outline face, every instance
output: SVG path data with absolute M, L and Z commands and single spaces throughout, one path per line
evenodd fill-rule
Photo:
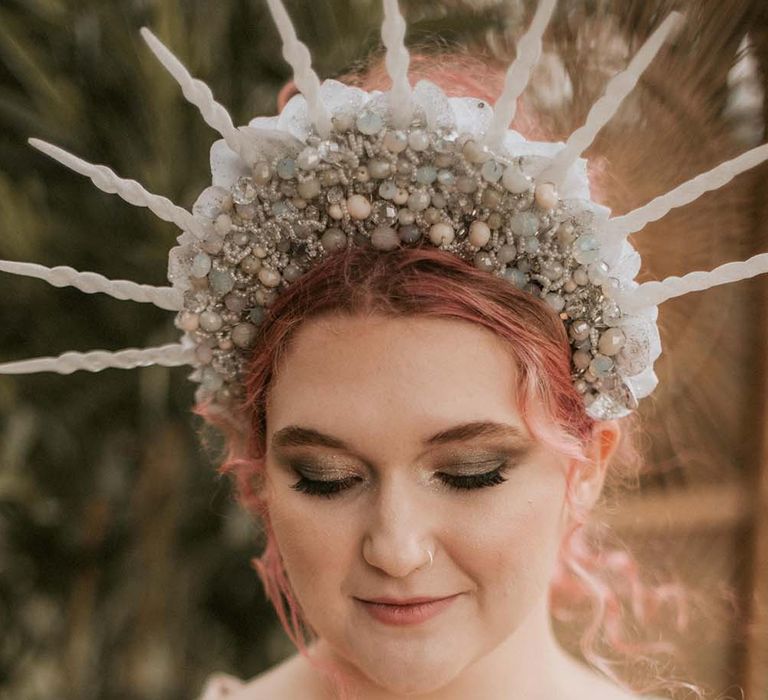
M 442 687 L 510 637 L 547 593 L 563 526 L 567 461 L 531 439 L 515 405 L 515 367 L 503 343 L 493 333 L 468 322 L 445 319 L 331 318 L 311 321 L 301 328 L 278 373 L 267 415 L 267 499 L 272 527 L 293 588 L 309 623 L 333 654 L 381 688 L 394 692 L 427 692 Z M 377 599 L 449 598 L 446 602 L 403 608 L 361 602 Z

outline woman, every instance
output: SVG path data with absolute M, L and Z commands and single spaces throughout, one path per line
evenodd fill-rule
M 637 273 L 630 245 L 603 271 L 585 232 L 598 216 L 600 207 L 572 212 L 556 192 L 559 149 L 549 149 L 548 178 L 535 184 L 520 162 L 499 164 L 473 140 L 446 143 L 420 126 L 403 136 L 372 111 L 332 126 L 340 133 L 358 129 L 347 141 L 352 154 L 339 154 L 311 133 L 298 156 L 268 162 L 253 156 L 246 138 L 214 108 L 202 111 L 223 133 L 228 154 L 219 149 L 218 183 L 197 202 L 194 217 L 132 190 L 131 195 L 185 228 L 169 274 L 184 298 L 155 289 L 156 301 L 180 311 L 177 322 L 191 340 L 201 388 L 198 412 L 227 433 L 229 457 L 223 469 L 234 476 L 243 504 L 264 522 L 268 544 L 257 566 L 268 594 L 299 654 L 246 686 L 231 678 L 210 684 L 205 697 L 270 698 L 640 697 L 623 685 L 597 643 L 601 631 L 614 642 L 620 611 L 585 549 L 581 530 L 600 495 L 623 432 L 611 412 L 625 416 L 654 386 L 652 363 L 660 351 L 652 333 L 634 335 L 607 303 L 612 282 Z M 550 620 L 559 605 L 586 593 L 597 605 L 581 650 L 601 675 L 574 661 L 556 642 Z M 318 135 L 330 128 L 302 53 L 271 2 L 306 100 L 304 111 L 316 115 Z M 591 329 L 558 292 L 576 295 L 579 286 L 597 291 L 602 325 Z M 483 94 L 445 70 L 437 58 L 432 80 L 451 94 Z M 554 255 L 557 244 L 580 264 L 572 276 L 540 254 Z M 542 136 L 536 118 L 521 112 L 514 123 L 527 139 Z M 628 378 L 644 377 L 625 386 L 611 370 L 632 339 L 638 346 L 623 356 Z M 327 259 L 313 265 L 312 224 L 320 224 Z M 470 126 L 484 122 L 485 101 L 462 103 Z M 466 234 L 474 265 L 448 252 L 448 245 Z M 291 229 L 290 241 L 277 235 L 268 251 L 252 232 Z M 111 174 L 75 164 L 102 188 L 112 188 Z M 211 97 L 182 74 L 192 99 L 212 108 Z M 492 263 L 522 259 L 506 276 L 488 274 Z M 434 247 L 410 246 L 419 227 L 427 229 Z M 450 227 L 454 181 L 462 194 L 454 198 L 461 226 Z M 510 218 L 506 244 L 498 245 L 504 207 Z M 149 37 L 150 45 L 176 75 L 182 72 Z M 387 225 L 389 200 L 403 207 L 394 213 L 400 228 Z M 250 298 L 243 275 L 260 278 L 260 288 Z M 189 359 L 189 346 L 165 354 L 164 360 Z M 231 180 L 221 172 L 246 166 L 250 174 Z M 323 186 L 328 208 L 312 213 Z M 390 55 L 402 58 L 392 41 L 398 23 L 390 24 Z M 581 151 L 559 165 L 564 178 Z M 372 148 L 389 150 L 390 160 L 373 159 Z M 373 215 L 374 181 L 382 201 Z M 428 188 L 442 175 L 445 192 Z M 500 82 L 504 74 L 488 69 L 487 78 Z M 426 151 L 435 163 L 422 164 L 419 154 Z M 459 179 L 447 167 L 462 162 Z M 356 162 L 339 176 L 337 164 Z M 286 123 L 297 117 L 285 104 Z M 362 84 L 372 89 L 376 70 Z M 631 352 L 644 357 L 636 368 Z M 424 90 L 438 102 L 439 90 Z

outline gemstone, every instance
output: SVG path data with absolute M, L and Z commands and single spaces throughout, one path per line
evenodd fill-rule
M 393 250 L 399 246 L 400 240 L 397 233 L 394 228 L 387 226 L 379 226 L 371 233 L 371 242 L 374 248 L 385 251 Z
M 515 234 L 526 237 L 530 237 L 535 236 L 539 225 L 539 219 L 533 212 L 516 212 L 511 218 L 509 223 L 510 227 Z
M 196 254 L 192 261 L 190 270 L 190 274 L 192 277 L 201 278 L 205 277 L 209 272 L 211 268 L 211 258 L 205 253 L 200 252 Z
M 495 183 L 502 177 L 503 171 L 503 166 L 495 160 L 488 160 L 483 165 L 481 169 L 481 174 L 484 179 L 489 182 Z
M 303 170 L 315 170 L 320 164 L 320 156 L 317 150 L 311 147 L 307 147 L 299 153 L 296 161 L 299 167 Z
M 426 165 L 427 166 L 422 166 L 416 169 L 415 176 L 416 181 L 424 185 L 431 185 L 437 178 L 437 170 L 434 166 Z
M 486 271 L 490 271 L 494 269 L 494 263 L 493 259 L 489 253 L 485 251 L 478 251 L 474 257 L 474 265 L 479 269 Z
M 432 225 L 429 230 L 429 237 L 432 243 L 437 246 L 444 244 L 448 244 L 452 242 L 454 238 L 454 232 L 453 227 L 446 223 L 443 222 Z
M 339 228 L 328 228 L 323 234 L 321 238 L 321 244 L 326 251 L 331 252 L 343 249 L 347 247 L 347 238 L 345 233 Z
M 418 226 L 411 224 L 399 226 L 398 235 L 401 241 L 405 243 L 413 243 L 417 241 L 421 238 L 421 232 Z
M 476 220 L 472 222 L 469 228 L 469 240 L 471 244 L 479 248 L 480 248 L 486 245 L 490 239 L 491 233 L 490 229 L 484 221 Z
M 577 262 L 583 265 L 588 264 L 597 260 L 600 253 L 600 248 L 599 243 L 595 237 L 588 234 L 579 237 L 574 244 L 573 255 Z
M 399 130 L 394 131 L 390 130 L 385 135 L 383 141 L 384 148 L 393 153 L 400 153 L 408 146 L 408 138 L 404 132 Z
M 208 277 L 211 288 L 217 296 L 223 296 L 233 289 L 235 282 L 234 276 L 230 270 L 226 270 L 212 269 Z
M 516 258 L 517 254 L 516 247 L 512 244 L 503 244 L 499 249 L 497 253 L 497 259 L 501 262 L 506 264 L 512 262 Z
M 257 330 L 256 326 L 250 323 L 245 322 L 235 325 L 231 332 L 231 337 L 233 344 L 241 348 L 247 348 L 254 344 L 256 337 Z
M 522 171 L 518 166 L 513 165 L 506 168 L 502 177 L 502 184 L 508 191 L 514 194 L 521 194 L 530 190 L 531 184 L 531 180 Z
M 610 356 L 616 355 L 623 346 L 625 341 L 625 336 L 622 330 L 618 328 L 609 328 L 608 330 L 604 331 L 600 337 L 598 344 L 598 349 L 603 355 Z
M 380 197 L 387 200 L 393 200 L 397 193 L 398 189 L 397 185 L 393 181 L 389 180 L 381 183 L 378 190 Z
M 276 169 L 278 176 L 286 180 L 294 178 L 296 175 L 296 163 L 295 159 L 286 157 L 281 159 L 277 164 Z
M 314 198 L 320 194 L 321 187 L 319 182 L 314 176 L 298 183 L 297 190 L 299 195 L 305 200 L 309 200 Z
M 222 326 L 223 322 L 221 317 L 219 314 L 209 310 L 207 310 L 200 314 L 199 321 L 200 327 L 207 332 L 217 332 Z
M 422 129 L 415 129 L 408 136 L 408 144 L 413 151 L 422 151 L 428 148 L 429 144 L 429 137 Z
M 371 204 L 369 200 L 363 196 L 358 194 L 354 194 L 347 199 L 347 209 L 351 217 L 358 220 L 362 220 L 368 217 L 371 212 Z
M 423 211 L 430 205 L 430 197 L 428 193 L 424 191 L 417 191 L 410 194 L 407 201 L 409 209 L 415 212 Z

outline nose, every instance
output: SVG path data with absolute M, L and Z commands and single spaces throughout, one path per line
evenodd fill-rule
M 418 486 L 402 478 L 396 484 L 394 479 L 387 483 L 381 483 L 376 490 L 362 542 L 362 554 L 367 563 L 394 578 L 403 578 L 420 568 L 429 566 L 432 560 L 430 553 L 436 551 L 433 541 L 431 510 L 428 499 L 417 497 Z

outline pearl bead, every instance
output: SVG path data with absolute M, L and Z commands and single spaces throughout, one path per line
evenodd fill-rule
M 502 184 L 508 191 L 514 194 L 521 194 L 529 191 L 531 184 L 530 178 L 524 174 L 518 166 L 512 165 L 505 170 L 502 179 Z
M 206 310 L 199 315 L 199 324 L 202 329 L 208 332 L 215 332 L 219 330 L 223 323 L 221 316 L 213 311 Z
M 332 219 L 339 220 L 343 219 L 343 211 L 341 207 L 338 203 L 334 203 L 329 206 L 327 211 L 329 215 Z
M 281 280 L 281 276 L 279 272 L 273 269 L 266 267 L 262 267 L 259 271 L 258 276 L 261 283 L 268 287 L 274 287 L 278 286 Z
M 356 123 L 357 129 L 362 133 L 368 135 L 373 135 L 379 132 L 383 128 L 384 124 L 382 117 L 374 112 L 365 112 L 357 118 Z
M 344 249 L 347 245 L 347 238 L 345 233 L 341 229 L 335 228 L 328 228 L 323 234 L 321 238 L 321 244 L 326 251 L 331 252 Z
M 261 260 L 258 258 L 250 255 L 243 258 L 240 262 L 240 266 L 241 270 L 247 274 L 252 275 L 256 273 L 260 269 L 261 265 Z
M 417 191 L 410 194 L 408 198 L 408 208 L 415 212 L 419 212 L 425 210 L 429 205 L 430 201 L 430 197 L 428 193 L 423 191 Z
M 473 140 L 468 140 L 464 145 L 462 149 L 462 153 L 469 162 L 477 164 L 485 163 L 490 157 L 490 152 L 486 146 Z
M 585 268 L 579 266 L 572 274 L 572 278 L 576 284 L 580 286 L 584 286 L 588 284 L 589 280 L 587 272 Z
M 414 223 L 415 219 L 414 213 L 410 210 L 405 208 L 399 210 L 398 215 L 398 222 L 403 225 L 409 225 Z
M 503 166 L 495 160 L 488 160 L 482 165 L 481 174 L 484 180 L 493 183 L 497 182 L 502 177 L 503 171 Z
M 591 355 L 587 352 L 581 350 L 575 351 L 572 356 L 572 360 L 575 367 L 580 370 L 584 370 L 590 365 L 591 359 Z
M 245 322 L 235 325 L 231 332 L 231 337 L 233 344 L 241 348 L 246 348 L 252 345 L 256 338 L 257 329 L 256 326 L 250 323 Z
M 385 181 L 380 184 L 378 191 L 381 198 L 388 200 L 393 200 L 396 195 L 397 195 L 398 189 L 394 182 L 390 181 Z
M 506 264 L 512 262 L 517 257 L 517 252 L 515 246 L 511 244 L 503 244 L 499 249 L 497 253 L 497 259 L 502 263 Z
M 376 250 L 389 251 L 399 247 L 400 240 L 394 228 L 386 226 L 382 226 L 375 228 L 371 235 L 371 243 Z
M 411 224 L 399 226 L 398 235 L 401 241 L 405 243 L 413 243 L 417 241 L 421 238 L 421 232 L 418 226 Z
M 462 176 L 456 179 L 456 186 L 459 191 L 465 194 L 470 194 L 475 192 L 478 188 L 478 184 L 474 178 L 470 176 Z
M 382 179 L 390 175 L 391 171 L 391 166 L 388 161 L 377 159 L 375 159 L 368 162 L 368 167 L 371 177 L 378 179 Z
M 268 183 L 272 175 L 270 164 L 264 161 L 260 161 L 254 164 L 252 178 L 253 182 L 259 185 L 264 185 Z
M 449 224 L 441 222 L 432 225 L 429 230 L 429 238 L 434 245 L 448 244 L 452 242 L 455 234 L 453 229 Z
M 313 177 L 298 183 L 297 189 L 298 193 L 303 199 L 308 200 L 312 199 L 320 194 L 321 187 L 319 181 Z
M 623 346 L 625 342 L 625 336 L 622 330 L 618 328 L 610 328 L 603 332 L 598 343 L 598 351 L 604 355 L 609 356 L 616 355 Z
M 396 204 L 401 205 L 405 204 L 408 200 L 409 196 L 408 190 L 404 188 L 399 188 L 396 194 L 393 198 L 393 200 Z
M 397 130 L 393 131 L 389 130 L 384 136 L 383 143 L 384 148 L 393 153 L 400 153 L 408 146 L 408 139 L 404 131 Z
M 551 210 L 557 206 L 559 199 L 554 184 L 546 182 L 535 185 L 535 200 L 538 206 L 546 210 Z
M 192 332 L 197 330 L 199 326 L 199 317 L 198 315 L 187 310 L 181 312 L 179 319 L 179 324 L 182 330 L 188 332 Z
M 418 129 L 411 132 L 408 137 L 408 146 L 415 151 L 422 151 L 427 149 L 429 145 L 429 136 L 422 130 Z
M 480 248 L 486 245 L 490 239 L 491 233 L 490 229 L 484 221 L 476 220 L 472 222 L 469 228 L 469 240 L 471 244 L 479 248 Z
M 349 214 L 353 219 L 362 220 L 368 217 L 371 212 L 371 204 L 368 199 L 361 195 L 356 194 L 349 197 L 346 202 Z
M 474 257 L 474 265 L 479 269 L 485 271 L 489 271 L 493 270 L 494 266 L 494 262 L 492 258 L 488 252 L 484 251 L 478 251 Z
M 232 225 L 232 221 L 230 216 L 226 214 L 220 214 L 216 219 L 214 224 L 214 228 L 217 234 L 221 236 L 225 236 L 231 229 Z

